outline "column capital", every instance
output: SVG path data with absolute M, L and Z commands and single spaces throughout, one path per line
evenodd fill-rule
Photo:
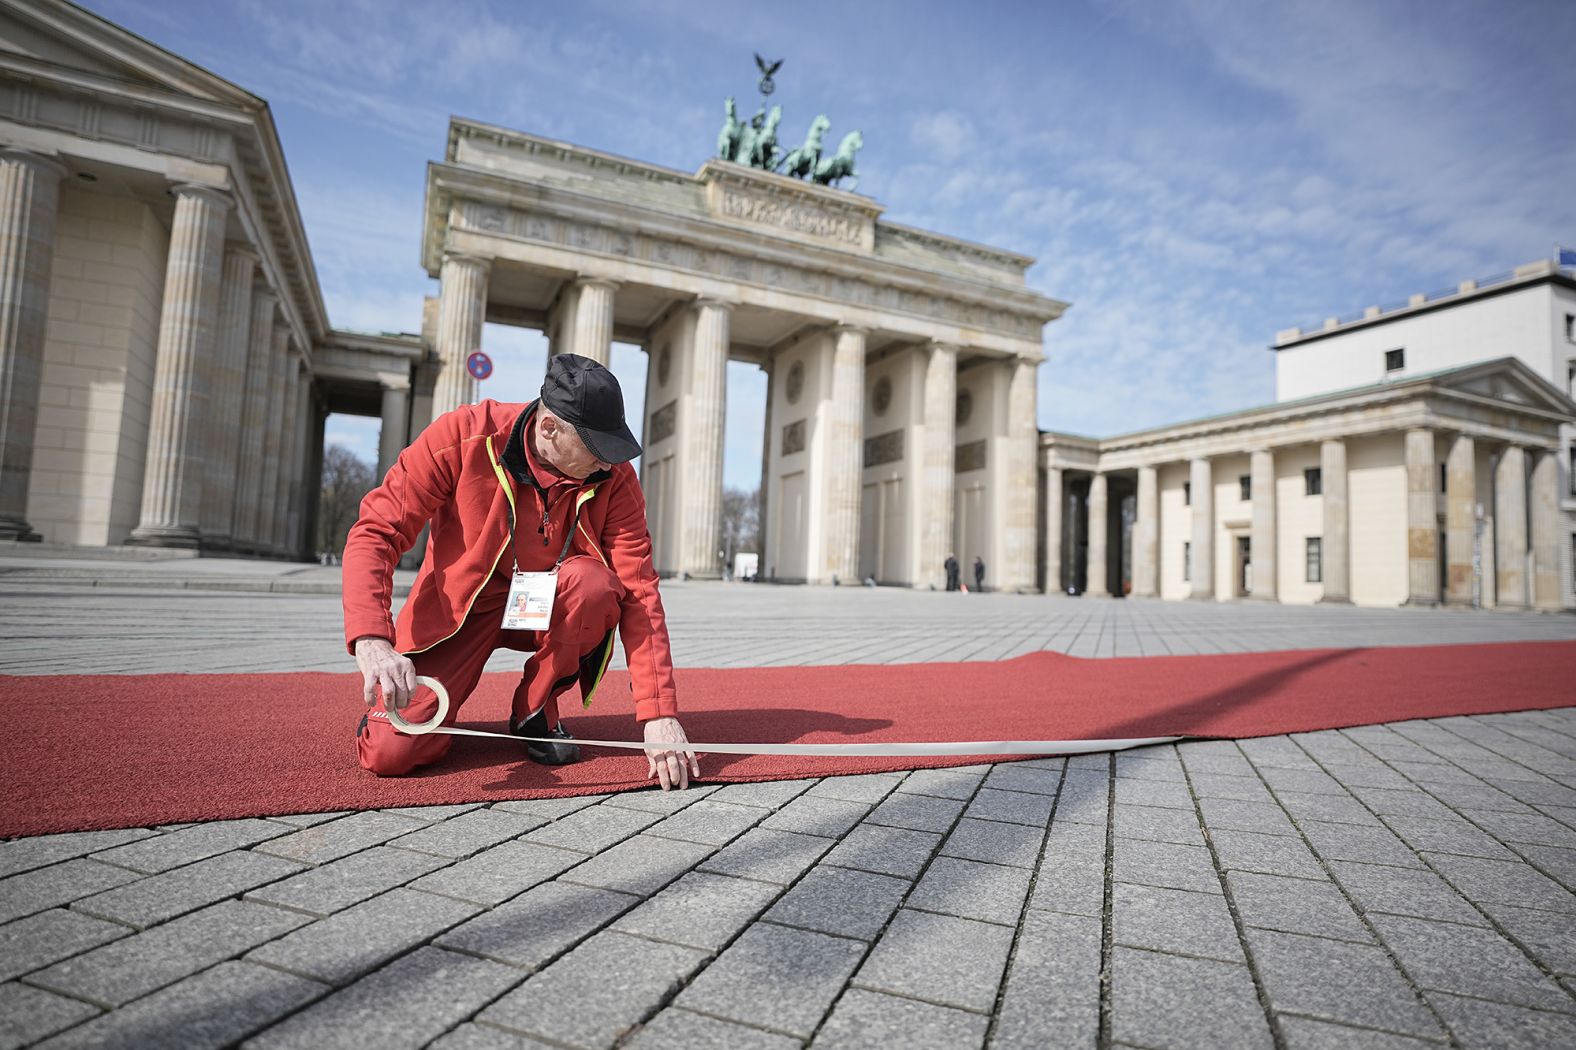
M 260 252 L 248 242 L 237 241 L 225 243 L 225 257 L 248 258 L 255 264 L 259 263 L 261 259 Z
M 862 336 L 868 336 L 870 331 L 868 327 L 858 325 L 843 323 L 839 323 L 832 326 L 832 332 L 837 335 L 848 334 L 856 334 Z
M 0 148 L 0 162 L 19 164 L 25 164 L 35 169 L 39 174 L 51 177 L 58 181 L 68 175 L 68 169 L 56 158 L 29 150 L 15 147 Z
M 488 257 L 447 251 L 443 254 L 442 261 L 443 265 L 455 264 L 460 266 L 490 269 L 493 260 Z
M 956 357 L 961 351 L 961 346 L 957 344 L 935 341 L 931 341 L 926 344 L 926 350 L 933 355 L 949 355 Z
M 233 206 L 233 199 L 230 193 L 217 187 L 194 183 L 173 183 L 170 188 L 170 193 L 178 198 L 187 197 L 201 199 L 214 207 L 227 210 Z
M 619 282 L 603 277 L 595 275 L 579 274 L 574 281 L 575 285 L 582 288 L 591 287 L 602 288 L 611 292 L 616 292 L 619 287 Z
M 697 310 L 706 307 L 714 308 L 730 312 L 738 306 L 737 302 L 713 296 L 698 296 L 691 305 Z M 610 284 L 613 282 L 602 282 Z

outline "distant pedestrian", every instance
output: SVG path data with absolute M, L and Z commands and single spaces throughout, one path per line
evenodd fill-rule
M 986 566 L 981 557 L 977 555 L 973 564 L 973 572 L 976 583 L 976 592 L 983 591 L 983 582 L 986 570 Z
M 946 579 L 946 590 L 950 592 L 958 591 L 960 586 L 960 565 L 954 554 L 949 552 L 944 564 Z

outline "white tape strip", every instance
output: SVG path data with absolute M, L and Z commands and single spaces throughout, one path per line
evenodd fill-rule
M 1073 740 L 1027 740 L 932 742 L 874 742 L 839 744 L 710 743 L 689 742 L 683 750 L 712 754 L 761 754 L 795 756 L 841 756 L 848 757 L 998 755 L 1059 755 L 1120 750 L 1179 741 L 1182 737 L 1162 737 Z M 394 728 L 409 735 L 443 734 L 504 739 L 519 742 L 563 742 L 558 738 L 537 738 L 442 726 L 450 707 L 450 697 L 441 683 L 432 677 L 418 676 L 418 685 L 427 685 L 437 697 L 438 707 L 432 718 L 422 723 L 409 723 L 391 708 L 384 708 Z M 575 744 L 645 751 L 675 750 L 674 748 L 637 742 L 575 738 Z

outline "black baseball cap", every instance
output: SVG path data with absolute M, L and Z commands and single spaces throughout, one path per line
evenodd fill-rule
M 601 461 L 617 464 L 629 461 L 641 454 L 641 446 L 626 424 L 621 389 L 617 380 L 605 367 L 590 358 L 568 353 L 550 356 L 541 394 L 541 402 L 551 413 L 573 426 L 591 454 Z

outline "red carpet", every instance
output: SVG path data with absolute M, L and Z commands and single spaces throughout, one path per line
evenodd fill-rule
M 685 729 L 695 740 L 773 742 L 1115 738 L 1151 736 L 1248 737 L 1420 718 L 1576 705 L 1576 641 L 1086 660 L 1045 653 L 994 663 L 679 671 Z M 459 739 L 443 764 L 408 778 L 379 780 L 355 766 L 352 730 L 362 711 L 356 675 L 300 674 L 0 677 L 0 697 L 8 726 L 0 750 L 4 782 L 0 837 L 278 814 L 610 792 L 645 785 L 643 756 L 592 749 L 578 765 L 549 769 L 523 761 L 522 749 L 503 741 Z M 745 781 L 963 764 L 971 759 L 805 758 L 717 755 L 701 759 L 705 780 Z M 624 674 L 613 674 L 588 713 L 566 704 L 569 725 L 581 738 L 638 739 Z M 488 675 L 462 712 L 460 725 L 501 731 L 515 675 Z

